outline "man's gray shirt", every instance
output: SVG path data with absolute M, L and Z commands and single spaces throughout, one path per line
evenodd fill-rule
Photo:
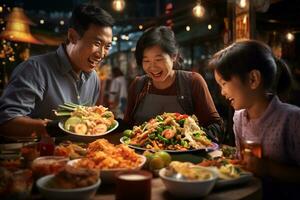
M 62 44 L 56 51 L 44 55 L 34 56 L 17 66 L 13 73 L 9 82 L 0 99 L 0 124 L 17 117 L 22 116 L 27 116 L 32 118 L 49 119 L 55 119 L 53 109 L 57 109 L 58 105 L 62 104 L 66 102 L 71 102 L 76 104 L 95 105 L 96 102 L 99 96 L 100 88 L 100 82 L 96 72 L 86 73 L 82 72 L 78 78 L 72 68 L 71 64 Z

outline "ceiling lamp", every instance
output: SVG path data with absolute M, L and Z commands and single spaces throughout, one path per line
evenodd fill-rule
M 293 33 L 289 32 L 286 34 L 286 39 L 290 42 L 294 41 L 295 37 Z
M 125 5 L 125 1 L 123 0 L 113 0 L 112 5 L 114 10 L 118 11 L 122 11 L 124 9 Z
M 199 0 L 196 5 L 193 9 L 193 12 L 194 16 L 199 18 L 203 17 L 205 13 L 205 9 L 204 8 L 201 4 Z
M 33 24 L 30 19 L 26 16 L 23 9 L 18 7 L 14 7 L 12 11 L 9 15 L 7 19 L 6 26 L 5 30 L 1 32 L 0 37 L 0 38 L 9 40 L 17 42 L 23 42 L 37 44 L 42 44 L 42 42 L 38 40 L 30 33 L 30 29 L 29 25 L 33 25 Z
M 247 4 L 247 1 L 245 0 L 240 0 L 239 5 L 241 8 L 246 8 Z

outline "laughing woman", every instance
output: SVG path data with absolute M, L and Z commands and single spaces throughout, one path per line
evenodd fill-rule
M 137 43 L 135 55 L 138 66 L 142 66 L 146 75 L 136 78 L 132 83 L 129 89 L 128 98 L 128 103 L 124 119 L 125 122 L 131 126 L 140 124 L 156 116 L 165 112 L 176 112 L 190 115 L 194 114 L 198 118 L 199 124 L 208 130 L 208 134 L 214 139 L 218 140 L 223 140 L 223 122 L 216 109 L 206 83 L 202 76 L 198 73 L 176 70 L 173 68 L 181 66 L 181 58 L 179 52 L 179 48 L 172 30 L 164 26 L 149 28 L 140 38 Z

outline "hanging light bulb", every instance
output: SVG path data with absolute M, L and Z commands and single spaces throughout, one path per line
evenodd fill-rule
M 203 6 L 201 5 L 200 0 L 193 9 L 193 12 L 194 16 L 198 17 L 199 18 L 203 17 L 205 12 L 205 10 Z
M 289 32 L 286 34 L 287 41 L 288 40 L 290 42 L 292 42 L 293 41 L 295 37 L 293 33 Z
M 247 4 L 246 0 L 240 0 L 239 4 L 241 8 L 245 8 L 247 5 Z
M 113 0 L 112 5 L 114 10 L 118 11 L 122 11 L 124 9 L 125 5 L 125 1 L 123 0 Z

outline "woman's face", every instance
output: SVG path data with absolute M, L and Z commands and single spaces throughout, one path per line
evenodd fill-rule
M 232 107 L 236 110 L 244 109 L 249 108 L 253 104 L 252 97 L 253 92 L 249 86 L 245 83 L 244 84 L 238 76 L 232 76 L 230 80 L 228 81 L 224 80 L 220 74 L 215 70 L 214 73 L 215 79 L 218 84 L 220 87 L 221 93 L 230 103 Z
M 175 57 L 176 56 L 172 57 L 168 54 L 162 50 L 160 46 L 156 45 L 145 49 L 143 54 L 143 58 L 142 63 L 144 71 L 152 78 L 153 82 L 159 82 L 161 83 L 166 81 L 169 80 L 174 73 L 173 66 L 173 62 L 175 61 Z

